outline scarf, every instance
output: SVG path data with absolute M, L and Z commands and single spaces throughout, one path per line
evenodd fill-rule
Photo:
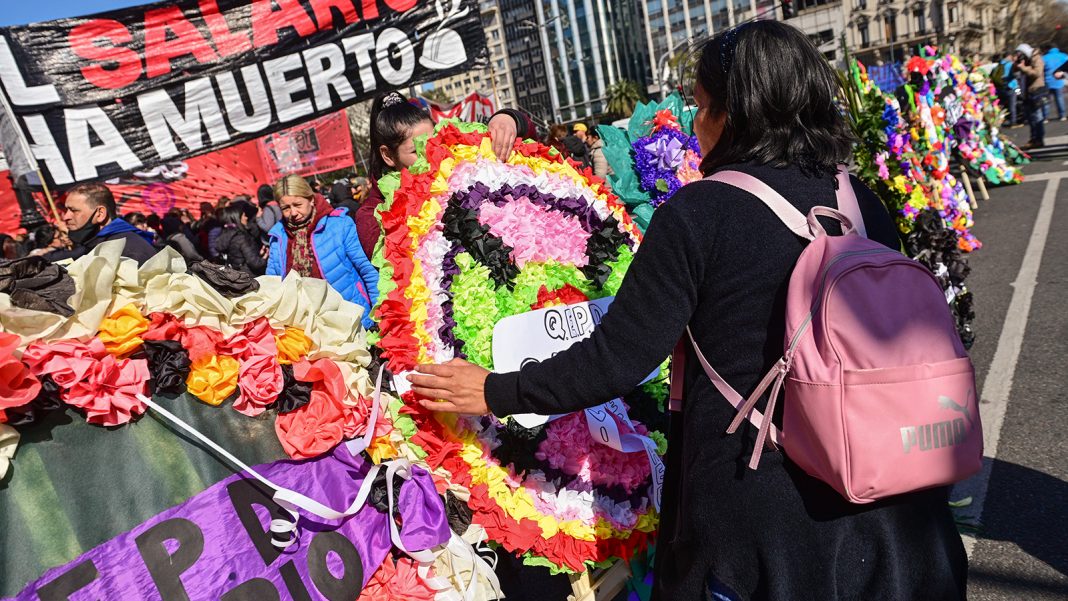
M 330 214 L 332 208 L 327 201 L 320 196 L 316 195 L 310 216 L 306 221 L 300 224 L 293 224 L 284 220 L 284 226 L 288 235 L 286 272 L 295 271 L 304 277 L 323 279 L 322 273 L 316 257 L 313 245 L 312 235 L 319 222 Z

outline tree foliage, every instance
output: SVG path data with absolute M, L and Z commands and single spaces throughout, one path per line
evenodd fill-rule
M 634 111 L 636 104 L 645 100 L 645 96 L 639 83 L 631 80 L 623 79 L 607 89 L 607 104 L 606 109 L 609 114 L 620 117 L 629 117 Z

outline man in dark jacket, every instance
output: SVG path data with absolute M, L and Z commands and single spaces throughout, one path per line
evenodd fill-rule
M 101 183 L 78 184 L 68 192 L 62 217 L 68 229 L 73 248 L 69 250 L 54 251 L 44 256 L 49 260 L 53 261 L 69 258 L 77 258 L 89 252 L 102 242 L 121 239 L 126 241 L 122 256 L 136 260 L 140 266 L 156 253 L 145 233 L 118 217 L 115 200 L 110 190 Z
M 563 139 L 563 144 L 568 151 L 571 159 L 578 163 L 583 167 L 592 167 L 590 158 L 589 151 L 586 141 L 588 128 L 585 124 L 580 122 L 575 124 L 572 129 L 572 133 Z

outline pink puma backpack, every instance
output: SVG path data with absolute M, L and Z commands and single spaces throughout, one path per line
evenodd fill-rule
M 852 503 L 867 503 L 894 495 L 955 483 L 980 470 L 983 446 L 974 369 L 958 335 L 943 292 L 927 268 L 896 251 L 866 238 L 861 213 L 845 168 L 838 173 L 838 210 L 817 206 L 806 217 L 764 182 L 740 172 L 720 172 L 707 179 L 741 188 L 763 201 L 791 231 L 810 242 L 793 269 L 787 295 L 784 355 L 746 399 L 727 384 L 713 369 L 687 331 L 701 365 L 718 390 L 739 410 L 727 432 L 733 434 L 746 418 L 759 430 L 749 468 L 757 469 L 764 446 L 781 445 L 790 459 L 811 475 L 829 484 Z M 843 236 L 827 235 L 816 216 L 830 217 L 842 223 Z M 781 432 L 771 423 L 781 388 L 785 389 Z M 677 410 L 682 388 L 681 367 L 672 381 L 672 408 Z M 754 405 L 771 388 L 765 416 Z M 684 356 L 682 344 L 674 357 L 680 366 Z

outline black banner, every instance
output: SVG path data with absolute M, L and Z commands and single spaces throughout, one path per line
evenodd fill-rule
M 237 144 L 328 113 L 378 94 L 438 79 L 486 64 L 486 43 L 477 0 L 180 0 L 25 26 L 0 28 L 0 84 L 18 123 L 50 183 L 60 186 L 112 177 Z

